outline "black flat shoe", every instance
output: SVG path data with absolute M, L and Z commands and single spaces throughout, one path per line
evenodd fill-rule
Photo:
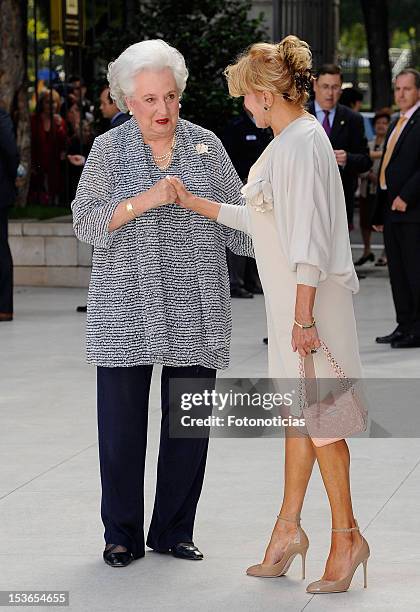
M 354 263 L 355 266 L 359 266 L 363 265 L 368 262 L 374 262 L 375 260 L 375 256 L 372 252 L 367 255 L 362 256 L 355 262 Z
M 391 345 L 392 348 L 400 349 L 405 348 L 420 348 L 420 336 L 416 336 L 412 334 L 408 334 L 403 336 L 403 337 L 392 342 Z
M 261 286 L 247 286 L 249 285 L 245 286 L 245 290 L 253 294 L 259 295 L 263 294 L 263 290 Z
M 268 337 L 264 337 L 263 339 L 263 343 L 266 345 L 268 345 Z
M 76 309 L 76 311 L 82 313 L 86 313 L 87 311 L 87 306 L 78 306 Z
M 390 344 L 395 341 L 397 341 L 403 338 L 406 334 L 405 334 L 397 329 L 395 329 L 392 333 L 381 337 L 377 337 L 376 342 L 380 344 Z
M 189 560 L 203 560 L 203 555 L 199 549 L 195 546 L 193 542 L 188 542 L 186 543 L 178 543 L 171 547 L 171 552 L 174 557 Z
M 253 299 L 254 295 L 245 289 L 241 287 L 235 289 L 231 289 L 231 290 L 230 294 L 232 298 Z
M 112 567 L 125 567 L 130 564 L 133 560 L 133 556 L 131 552 L 127 551 L 121 552 L 112 552 L 119 546 L 116 544 L 112 544 L 109 548 L 105 549 L 103 553 L 103 558 L 106 564 L 110 565 Z

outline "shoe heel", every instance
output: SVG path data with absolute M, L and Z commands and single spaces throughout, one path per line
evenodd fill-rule
M 367 560 L 368 562 L 367 558 L 363 563 L 364 581 L 364 588 L 367 588 Z
M 306 551 L 301 553 L 302 569 L 302 579 L 305 579 L 306 572 L 305 574 L 306 559 L 307 549 Z

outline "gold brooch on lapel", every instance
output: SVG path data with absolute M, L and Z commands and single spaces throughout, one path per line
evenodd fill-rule
M 343 119 L 340 123 L 340 125 L 344 125 L 345 123 L 345 122 Z

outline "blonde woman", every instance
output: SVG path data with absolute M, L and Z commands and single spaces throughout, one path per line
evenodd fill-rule
M 305 110 L 311 79 L 311 53 L 307 43 L 289 35 L 280 44 L 256 43 L 225 71 L 231 96 L 244 96 L 244 103 L 260 128 L 272 127 L 275 137 L 251 169 L 247 185 L 241 190 L 247 201 L 246 208 L 214 202 L 193 195 L 175 178 L 168 179 L 177 190 L 179 204 L 223 224 L 246 231 L 252 235 L 257 263 L 265 295 L 269 338 L 269 375 L 273 377 L 298 378 L 300 357 L 305 358 L 305 368 L 313 367 L 316 378 L 331 377 L 330 366 L 321 351 L 315 354 L 322 338 L 349 377 L 360 378 L 361 370 L 352 296 L 359 288 L 352 260 L 347 225 L 344 195 L 335 156 L 322 126 Z M 315 446 L 310 437 L 288 435 L 285 444 L 285 483 L 282 505 L 262 562 L 247 569 L 250 576 L 273 577 L 285 574 L 293 558 L 300 553 L 303 563 L 310 542 L 300 525 L 300 513 L 315 460 L 319 465 L 332 512 L 332 535 L 330 552 L 322 578 L 306 587 L 309 593 L 329 593 L 347 590 L 355 570 L 362 562 L 365 568 L 370 551 L 367 542 L 361 535 L 353 513 L 349 477 L 350 456 L 345 439 L 320 447 Z

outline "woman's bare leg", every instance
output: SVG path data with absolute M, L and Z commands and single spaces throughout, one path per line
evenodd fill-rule
M 293 521 L 300 515 L 307 487 L 312 471 L 315 459 L 314 448 L 310 438 L 304 436 L 296 437 L 292 434 L 287 434 L 285 441 L 285 479 L 283 500 L 280 511 L 280 515 Z M 296 524 L 277 519 L 263 562 L 265 564 L 272 565 L 280 560 L 287 546 L 296 534 Z
M 349 471 L 350 465 L 350 453 L 345 439 L 339 441 L 322 447 L 314 447 L 315 452 L 331 508 L 333 528 L 344 528 L 355 527 L 355 522 L 352 506 Z M 347 533 L 332 533 L 330 552 L 322 579 L 329 580 L 341 579 L 348 574 L 354 556 L 361 544 L 362 540 L 358 530 Z

